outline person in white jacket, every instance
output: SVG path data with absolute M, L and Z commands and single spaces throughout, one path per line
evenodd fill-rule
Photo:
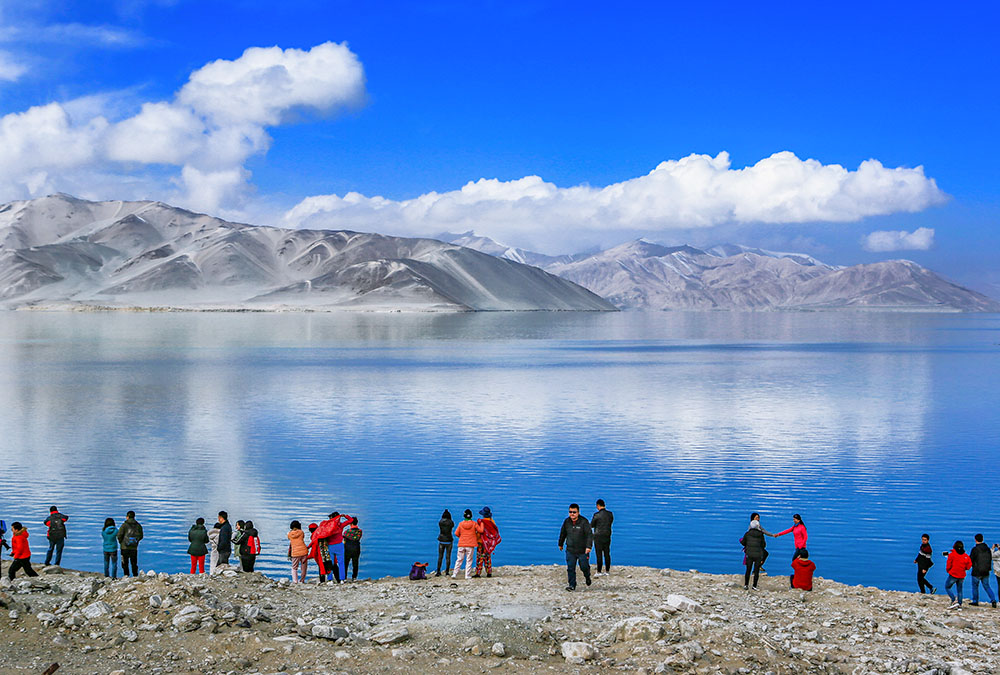
M 209 568 L 209 575 L 214 574 L 218 565 L 219 555 L 218 548 L 218 544 L 220 536 L 220 524 L 216 523 L 208 530 Z

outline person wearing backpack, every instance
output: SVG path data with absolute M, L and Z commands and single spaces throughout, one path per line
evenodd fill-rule
M 114 519 L 109 517 L 105 519 L 104 527 L 102 531 L 102 546 L 104 565 L 104 576 L 117 580 L 118 552 L 117 529 Z
M 253 572 L 257 555 L 260 553 L 261 548 L 258 531 L 254 526 L 252 521 L 248 520 L 243 525 L 241 531 L 242 535 L 239 545 L 239 554 L 243 571 L 246 572 Z
M 217 565 L 228 565 L 232 550 L 232 544 L 233 530 L 231 525 L 228 520 L 228 514 L 225 510 L 218 513 L 218 521 L 219 531 L 217 551 L 218 556 Z
M 131 510 L 127 512 L 125 520 L 118 530 L 117 537 L 121 551 L 121 563 L 124 576 L 129 576 L 129 566 L 131 566 L 131 576 L 138 576 L 138 567 L 137 556 L 139 543 L 144 536 L 142 526 L 135 518 L 135 512 Z
M 445 565 L 445 575 L 451 575 L 451 556 L 454 542 L 454 538 L 452 532 L 455 526 L 450 511 L 445 509 L 438 524 L 439 525 L 437 569 L 435 576 L 441 576 L 442 559 Z
M 30 562 L 30 550 L 28 542 L 28 531 L 22 527 L 21 522 L 12 522 L 12 555 L 13 561 L 10 566 L 8 572 L 8 576 L 10 580 L 14 580 L 17 571 L 23 569 L 28 577 L 34 577 L 39 575 L 32 568 Z
M 979 606 L 979 589 L 980 583 L 984 588 L 993 608 L 997 608 L 997 598 L 990 585 L 990 578 L 992 570 L 992 556 L 989 546 L 985 544 L 983 534 L 977 533 L 974 537 L 976 543 L 970 554 L 970 558 L 972 565 L 971 571 L 972 583 L 972 606 Z
M 204 574 L 205 570 L 205 557 L 208 552 L 208 546 L 209 540 L 208 533 L 204 524 L 206 519 L 199 517 L 189 531 L 188 537 L 190 544 L 188 550 L 188 554 L 191 558 L 191 574 L 195 574 L 197 569 L 198 573 Z
M 47 554 L 46 554 L 44 566 L 49 566 L 52 561 L 54 551 L 55 553 L 55 565 L 60 566 L 61 562 L 61 558 L 67 534 L 65 523 L 69 517 L 59 513 L 58 508 L 54 505 L 50 507 L 50 513 L 48 518 L 44 522 L 48 529 L 47 536 L 49 543 Z
M 343 531 L 344 553 L 344 563 L 343 572 L 344 580 L 347 581 L 348 567 L 353 564 L 353 572 L 351 580 L 357 580 L 359 560 L 361 551 L 361 541 L 363 534 L 362 530 L 358 525 L 358 517 L 353 517 L 349 526 Z

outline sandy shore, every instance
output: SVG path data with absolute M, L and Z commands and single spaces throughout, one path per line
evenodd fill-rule
M 493 579 L 435 578 L 417 582 L 388 578 L 338 585 L 294 585 L 257 574 L 226 573 L 215 577 L 162 574 L 112 582 L 94 574 L 55 569 L 34 579 L 2 580 L 0 626 L 5 649 L 0 650 L 0 671 L 42 673 L 52 662 L 60 664 L 59 673 L 267 673 L 473 672 L 794 673 L 1000 673 L 1000 611 L 984 606 L 948 612 L 948 598 L 849 586 L 818 579 L 813 593 L 789 590 L 786 576 L 763 578 L 759 592 L 744 592 L 741 577 L 634 567 L 619 569 L 572 593 L 565 591 L 565 570 L 560 566 L 496 567 Z

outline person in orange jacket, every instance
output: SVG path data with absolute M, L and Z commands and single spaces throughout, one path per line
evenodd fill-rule
M 960 610 L 962 604 L 963 596 L 963 584 L 968 570 L 972 568 L 971 557 L 965 553 L 964 544 L 961 540 L 957 540 L 951 551 L 947 553 L 946 569 L 948 576 L 945 589 L 952 602 L 948 609 Z M 951 590 L 953 586 L 957 586 L 957 597 Z
M 10 580 L 14 579 L 18 570 L 23 569 L 28 577 L 34 577 L 39 575 L 31 568 L 30 559 L 31 554 L 28 541 L 28 531 L 22 527 L 21 522 L 13 522 L 11 544 L 13 561 L 9 567 L 8 574 Z
M 483 531 L 483 526 L 473 521 L 471 509 L 465 509 L 463 516 L 463 520 L 456 528 L 454 534 L 458 539 L 458 550 L 456 556 L 456 561 L 453 571 L 452 578 L 456 578 L 464 560 L 466 566 L 465 573 L 465 578 L 470 580 L 473 566 L 473 555 L 478 545 L 479 536 Z

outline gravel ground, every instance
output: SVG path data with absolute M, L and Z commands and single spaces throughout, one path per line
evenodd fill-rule
M 41 673 L 58 662 L 60 673 L 230 673 L 512 672 L 823 673 L 909 672 L 935 675 L 1000 672 L 1000 611 L 987 606 L 948 612 L 948 598 L 841 585 L 818 578 L 813 593 L 789 590 L 786 577 L 762 578 L 760 592 L 743 591 L 741 577 L 635 567 L 619 568 L 572 593 L 565 591 L 565 571 L 561 566 L 495 567 L 494 577 L 469 580 L 431 577 L 424 582 L 392 577 L 337 585 L 297 584 L 229 570 L 217 577 L 159 574 L 112 582 L 94 574 L 54 568 L 37 578 L 0 582 L 0 632 L 5 649 L 0 650 L 0 672 Z

